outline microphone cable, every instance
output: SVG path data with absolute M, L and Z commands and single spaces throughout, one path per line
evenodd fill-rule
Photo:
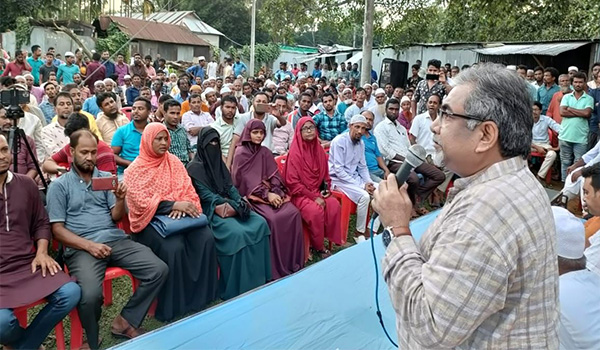
M 377 259 L 375 251 L 374 242 L 375 235 L 373 230 L 375 219 L 375 217 L 371 217 L 371 237 L 370 239 L 371 243 L 371 247 L 374 264 L 375 270 L 375 297 L 376 309 L 377 309 L 376 313 L 382 328 L 388 340 L 392 343 L 395 348 L 398 348 L 398 345 L 393 341 L 388 332 L 384 323 L 381 312 L 379 303 L 378 292 L 379 279 L 378 266 Z

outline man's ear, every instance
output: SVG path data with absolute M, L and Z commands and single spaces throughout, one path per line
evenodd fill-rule
M 499 132 L 498 127 L 495 122 L 486 121 L 477 127 L 481 135 L 480 139 L 476 148 L 475 151 L 481 153 L 485 152 L 493 148 L 498 146 L 499 140 Z

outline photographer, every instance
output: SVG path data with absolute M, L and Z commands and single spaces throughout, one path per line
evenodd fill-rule
M 556 232 L 547 195 L 527 166 L 533 122 L 531 115 L 531 99 L 525 80 L 498 65 L 482 64 L 460 73 L 454 80 L 456 84 L 445 100 L 439 117 L 432 124 L 436 154 L 446 167 L 460 176 L 450 191 L 445 207 L 416 244 L 409 228 L 412 206 L 405 184 L 399 189 L 394 176 L 382 181 L 374 194 L 373 207 L 386 229 L 382 236 L 388 243 L 382 270 L 397 317 L 400 349 L 434 348 L 489 349 L 558 349 L 558 295 L 558 273 L 556 261 Z

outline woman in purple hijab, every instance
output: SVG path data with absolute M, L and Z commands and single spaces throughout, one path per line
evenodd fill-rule
M 271 253 L 272 275 L 275 280 L 302 269 L 304 263 L 304 249 L 301 214 L 291 202 L 276 163 L 270 150 L 261 144 L 265 136 L 266 128 L 263 122 L 257 119 L 252 119 L 247 124 L 241 136 L 241 146 L 236 148 L 232 167 L 232 174 L 233 182 L 242 196 L 246 196 L 256 212 L 265 218 L 271 231 L 270 241 Z

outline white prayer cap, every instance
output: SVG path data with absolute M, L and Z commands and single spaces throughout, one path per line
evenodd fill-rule
M 68 51 L 67 51 L 64 56 L 67 57 L 73 57 L 75 56 L 72 52 Z
M 372 88 L 371 84 L 367 84 L 369 83 L 363 85 L 363 89 Z
M 575 66 L 571 66 L 568 68 L 568 72 L 574 71 L 577 72 L 580 70 Z
M 528 69 L 527 72 L 527 74 L 534 73 L 534 70 L 532 69 Z
M 216 92 L 216 90 L 210 87 L 206 89 L 205 90 L 202 94 L 202 98 L 204 99 L 207 94 L 214 93 Z
M 199 56 L 198 60 L 201 61 L 205 61 L 205 56 Z
M 384 95 L 386 94 L 384 89 L 380 88 L 378 88 L 375 92 L 374 96 L 375 95 L 376 96 L 381 94 Z
M 129 75 L 125 75 L 123 78 L 124 80 L 129 79 L 131 79 L 131 76 Z M 174 74 L 173 72 L 172 74 Z
M 107 81 L 109 83 L 115 84 L 114 80 L 113 80 L 110 78 L 105 78 L 103 81 L 106 85 Z
M 557 235 L 557 255 L 567 259 L 578 259 L 584 256 L 585 242 L 585 230 L 583 222 L 572 214 L 567 209 L 560 207 L 552 207 L 552 208 Z
M 29 73 L 23 75 L 24 78 L 29 78 L 27 77 L 33 78 L 33 75 Z
M 596 273 L 600 275 L 600 233 L 596 233 L 589 238 L 590 246 L 586 249 L 584 253 L 587 261 L 586 264 L 587 269 Z
M 170 73 L 169 75 L 170 79 L 172 77 L 177 77 L 177 74 L 175 73 Z
M 403 104 L 401 103 L 407 102 L 411 102 L 410 98 L 407 96 L 403 96 L 401 99 L 400 103 Z
M 342 94 L 346 94 L 344 93 L 348 92 L 352 93 L 352 89 L 350 88 L 344 88 L 342 92 Z
M 231 89 L 229 87 L 225 86 L 221 88 L 220 93 L 221 94 L 231 93 Z
M 516 67 L 517 69 L 516 65 L 510 65 L 506 66 L 506 68 L 507 70 L 516 71 Z
M 362 115 L 358 114 L 360 115 L 354 115 L 351 119 L 349 124 L 362 123 L 367 124 L 367 122 L 366 118 Z
M 97 87 L 95 86 L 100 86 L 102 84 L 103 86 L 104 82 L 103 80 L 98 80 L 94 82 L 94 86 Z

